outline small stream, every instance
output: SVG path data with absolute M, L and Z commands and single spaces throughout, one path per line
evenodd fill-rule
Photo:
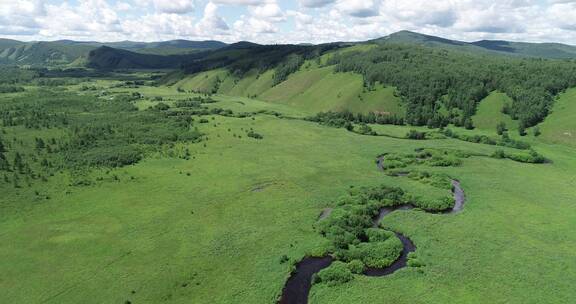
M 308 297 L 312 284 L 312 278 L 314 274 L 331 265 L 334 259 L 330 256 L 322 257 L 306 257 L 296 264 L 296 268 L 287 281 L 283 289 L 282 294 L 278 302 L 280 304 L 308 304 Z M 415 251 L 416 247 L 409 238 L 398 232 L 394 232 L 396 236 L 400 239 L 403 245 L 403 249 L 401 254 L 397 260 L 389 266 L 384 268 L 367 268 L 363 274 L 372 277 L 380 277 L 388 275 L 407 266 L 407 257 L 409 253 Z M 451 183 L 455 203 L 453 207 L 438 213 L 449 214 L 453 214 L 462 210 L 465 202 L 465 196 L 459 181 L 453 179 Z M 397 206 L 381 208 L 378 215 L 374 219 L 374 227 L 378 227 L 385 216 L 397 210 L 408 210 L 414 208 L 412 205 L 405 204 Z M 332 210 L 327 208 L 320 214 L 320 220 L 328 216 Z M 381 156 L 377 160 L 377 165 L 378 169 L 382 169 Z

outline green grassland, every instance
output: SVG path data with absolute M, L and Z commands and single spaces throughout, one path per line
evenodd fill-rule
M 498 92 L 492 92 L 489 96 L 483 99 L 478 106 L 476 114 L 472 118 L 474 127 L 487 130 L 495 131 L 497 124 L 502 122 L 505 123 L 507 128 L 511 131 L 517 129 L 518 122 L 513 120 L 509 115 L 502 113 L 502 109 L 505 104 L 510 104 L 512 101 L 506 94 Z
M 441 196 L 447 193 L 405 177 L 390 177 L 377 169 L 374 158 L 382 153 L 412 153 L 419 147 L 464 152 L 471 155 L 458 166 L 443 167 L 421 166 L 417 169 L 446 174 L 461 181 L 467 200 L 463 211 L 455 215 L 431 214 L 416 210 L 393 212 L 381 224 L 409 236 L 417 247 L 416 254 L 423 267 L 408 267 L 386 277 L 374 278 L 356 275 L 352 282 L 336 286 L 319 283 L 312 288 L 310 303 L 569 303 L 574 297 L 576 237 L 576 214 L 574 210 L 576 153 L 566 140 L 550 145 L 560 131 L 569 130 L 571 121 L 555 111 L 541 126 L 542 137 L 521 138 L 553 162 L 545 164 L 530 164 L 488 157 L 499 148 L 514 154 L 522 151 L 448 138 L 413 140 L 383 136 L 366 136 L 300 119 L 320 110 L 335 109 L 401 111 L 392 106 L 392 88 L 379 88 L 372 92 L 362 92 L 361 79 L 315 67 L 298 72 L 278 86 L 308 86 L 303 96 L 280 97 L 280 90 L 245 80 L 221 86 L 238 97 L 221 94 L 212 96 L 217 102 L 205 105 L 209 109 L 222 108 L 249 115 L 236 117 L 213 114 L 196 115 L 191 126 L 203 134 L 202 141 L 165 143 L 147 152 L 139 163 L 118 168 L 94 168 L 84 172 L 89 184 L 73 184 L 75 177 L 65 168 L 42 180 L 16 188 L 0 180 L 0 285 L 0 303 L 275 303 L 294 264 L 306 255 L 324 253 L 328 243 L 314 228 L 320 212 L 353 187 L 384 185 L 401 187 L 419 197 Z M 60 88 L 85 100 L 106 90 L 107 94 L 94 99 L 106 105 L 105 99 L 138 92 L 144 97 L 133 102 L 139 110 L 131 115 L 158 113 L 148 109 L 164 102 L 175 109 L 178 101 L 200 95 L 183 91 L 208 86 L 221 72 L 201 74 L 170 87 L 122 87 L 116 79 L 83 83 L 99 87 L 93 91 L 81 91 L 82 84 Z M 32 157 L 35 137 L 67 137 L 69 132 L 61 128 L 40 129 L 4 126 L 0 136 L 23 150 L 26 157 Z M 453 129 L 462 134 L 495 134 L 489 116 L 496 111 L 503 97 L 494 93 L 481 105 L 473 123 L 483 125 L 486 130 Z M 372 125 L 376 132 L 403 138 L 414 127 Z M 554 109 L 570 109 L 574 93 L 571 89 L 558 100 Z M 8 104 L 36 89 L 30 88 L 26 93 L 0 94 L 0 104 Z M 88 106 L 70 117 L 108 117 L 106 112 L 91 112 Z M 263 136 L 259 139 L 246 136 L 251 129 Z M 358 105 L 357 94 L 364 95 L 367 105 Z M 178 157 L 188 148 L 190 159 Z M 339 100 L 337 88 L 347 88 Z M 290 262 L 280 262 L 285 254 Z M 245 97 L 256 93 L 256 100 Z
M 576 146 L 576 122 L 573 116 L 574 111 L 576 111 L 576 89 L 570 89 L 563 93 L 562 93 L 556 101 L 552 109 L 552 113 L 546 118 L 544 122 L 540 124 L 541 136 L 544 141 L 551 143 L 565 144 L 574 147 Z

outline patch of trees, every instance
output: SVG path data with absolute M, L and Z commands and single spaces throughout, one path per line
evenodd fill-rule
M 28 69 L 22 69 L 18 67 L 14 66 L 2 66 L 2 71 L 0 74 L 0 84 L 5 85 L 12 85 L 24 83 L 28 83 L 39 75 L 36 71 Z
M 401 241 L 396 237 L 394 232 L 379 228 L 374 226 L 374 221 L 382 208 L 408 204 L 414 204 L 419 207 L 430 207 L 429 210 L 442 210 L 452 207 L 453 201 L 446 203 L 449 199 L 443 199 L 441 205 L 435 205 L 414 196 L 397 187 L 391 187 L 384 185 L 370 187 L 364 187 L 351 190 L 348 195 L 342 197 L 335 203 L 336 207 L 329 216 L 316 224 L 320 233 L 329 240 L 331 245 L 328 250 L 336 260 L 331 266 L 319 272 L 313 279 L 313 283 L 324 283 L 330 285 L 336 285 L 348 282 L 354 279 L 353 273 L 362 273 L 366 267 L 384 268 L 392 264 L 400 255 L 403 249 Z M 429 182 L 443 180 L 440 184 L 442 188 L 451 187 L 446 185 L 445 176 L 442 177 L 430 174 L 418 174 L 413 177 Z
M 10 165 L 7 159 L 5 154 L 7 151 L 3 141 L 1 137 L 0 138 L 0 171 L 6 171 L 10 170 Z
M 531 150 L 527 153 L 510 153 L 503 151 L 505 150 L 497 149 L 490 157 L 501 159 L 505 158 L 519 162 L 528 163 L 540 164 L 550 162 L 544 156 L 533 150 Z
M 368 125 L 364 123 L 361 123 L 358 128 L 354 128 L 353 130 L 354 132 L 362 135 L 366 135 L 377 136 L 378 134 Z
M 548 113 L 556 95 L 567 88 L 576 86 L 576 62 L 539 59 L 527 59 L 469 54 L 420 46 L 387 44 L 362 52 L 336 53 L 327 63 L 335 65 L 338 72 L 355 72 L 363 75 L 366 88 L 378 83 L 395 86 L 400 96 L 406 105 L 406 122 L 413 125 L 427 125 L 435 127 L 445 126 L 449 122 L 472 129 L 471 118 L 475 113 L 477 104 L 492 91 L 497 90 L 502 91 L 512 98 L 513 102 L 505 107 L 504 112 L 519 120 L 520 127 L 527 128 L 541 122 Z M 449 111 L 439 111 L 443 108 Z
M 430 148 L 417 151 L 413 153 L 389 153 L 382 156 L 380 163 L 383 170 L 401 169 L 409 166 L 410 165 L 424 165 L 441 167 L 456 166 L 461 165 L 461 159 L 470 156 L 460 151 L 455 151 L 439 149 L 428 149 Z
M 273 84 L 274 86 L 282 82 L 287 79 L 289 75 L 297 71 L 301 66 L 304 62 L 304 58 L 300 55 L 296 54 L 293 54 L 289 56 L 275 68 L 273 78 Z
M 349 128 L 353 123 L 370 124 L 385 124 L 404 125 L 404 119 L 395 115 L 382 113 L 370 112 L 366 114 L 362 113 L 353 113 L 349 111 L 341 111 L 337 112 L 329 111 L 327 112 L 321 112 L 311 117 L 308 117 L 307 120 L 317 122 L 328 126 L 339 127 L 345 127 Z
M 36 171 L 44 171 L 45 175 L 57 169 L 79 169 L 91 167 L 118 167 L 136 163 L 142 159 L 146 153 L 159 150 L 164 145 L 173 145 L 177 142 L 199 142 L 203 136 L 193 125 L 193 116 L 188 113 L 170 113 L 169 109 L 154 111 L 138 111 L 132 103 L 133 99 L 130 95 L 117 95 L 111 100 L 104 100 L 87 96 L 79 96 L 70 93 L 46 91 L 39 93 L 29 93 L 0 105 L 0 116 L 3 127 L 22 126 L 29 129 L 59 128 L 64 135 L 58 139 L 37 137 L 29 144 L 23 142 L 11 153 L 14 160 L 10 163 L 4 152 L 0 153 L 0 165 L 21 174 L 29 174 L 34 167 Z M 26 158 L 21 151 L 33 151 L 32 157 Z M 5 147 L 3 140 L 1 147 Z
M 0 85 L 0 93 L 13 93 L 22 92 L 25 90 L 24 88 L 20 86 L 10 85 Z
M 339 208 L 335 209 L 329 217 L 318 223 L 319 232 L 331 241 L 334 257 L 341 261 L 358 264 L 354 268 L 364 268 L 364 266 L 377 267 L 385 267 L 394 262 L 402 250 L 402 243 L 392 232 L 377 228 L 373 228 L 373 218 L 377 216 L 380 209 L 384 207 L 400 203 L 404 197 L 404 193 L 401 189 L 384 186 L 364 188 L 357 191 L 351 191 L 349 195 L 342 198 L 338 201 Z M 349 268 L 337 270 L 331 266 L 327 271 L 318 275 L 316 282 L 341 283 L 340 274 L 350 273 Z M 336 264 L 336 268 L 341 267 Z
M 416 140 L 422 140 L 426 139 L 426 132 L 422 132 L 411 129 L 406 135 L 406 138 Z
M 530 144 L 520 141 L 509 138 L 505 131 L 502 132 L 502 138 L 494 138 L 484 135 L 473 135 L 459 134 L 454 132 L 450 129 L 443 129 L 442 134 L 448 137 L 457 139 L 469 142 L 508 147 L 517 149 L 521 149 L 525 150 L 530 148 Z
M 250 130 L 247 132 L 247 136 L 255 139 L 263 139 L 263 136 L 261 134 L 254 132 L 256 131 Z

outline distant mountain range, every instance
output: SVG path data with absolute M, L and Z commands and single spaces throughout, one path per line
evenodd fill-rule
M 369 41 L 372 43 L 394 43 L 415 44 L 436 47 L 440 47 L 457 50 L 471 52 L 497 53 L 501 54 L 530 57 L 537 57 L 553 59 L 576 59 L 576 46 L 557 43 L 537 43 L 515 42 L 496 40 L 484 40 L 473 42 L 466 42 L 448 39 L 407 31 L 401 31 L 384 37 Z
M 65 65 L 73 63 L 76 61 L 83 62 L 91 51 L 101 47 L 106 47 L 124 50 L 128 50 L 135 53 L 157 55 L 181 55 L 216 49 L 227 46 L 227 44 L 219 41 L 199 41 L 177 40 L 158 42 L 138 42 L 126 41 L 106 43 L 63 40 L 48 42 L 24 42 L 7 39 L 0 39 L 0 63 L 8 64 L 31 65 Z
M 177 40 L 158 42 L 142 42 L 126 41 L 105 43 L 65 40 L 46 42 L 24 42 L 7 39 L 0 39 L 0 64 L 34 65 L 39 66 L 85 66 L 101 68 L 174 68 L 203 56 L 208 56 L 212 52 L 223 49 L 245 50 L 262 46 L 257 44 L 248 42 L 241 42 L 230 45 L 217 41 L 199 41 Z M 576 46 L 554 43 L 531 43 L 494 40 L 485 40 L 473 42 L 466 42 L 454 40 L 407 31 L 401 31 L 390 35 L 365 42 L 343 43 L 333 43 L 340 46 L 360 44 L 386 44 L 390 43 L 422 45 L 457 50 L 466 52 L 555 59 L 576 59 Z M 298 47 L 304 47 L 312 45 L 298 45 Z

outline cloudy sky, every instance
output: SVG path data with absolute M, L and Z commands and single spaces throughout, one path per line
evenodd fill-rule
M 192 40 L 214 39 L 229 42 L 247 40 L 262 43 L 287 43 L 345 41 L 355 41 L 381 37 L 400 30 L 409 30 L 461 40 L 500 39 L 540 42 L 546 41 L 561 42 L 576 45 L 576 0 L 449 0 L 445 1 L 425 0 L 67 0 L 0 0 L 0 37 L 24 40 L 53 40 L 62 39 L 112 41 L 126 40 L 153 41 L 181 38 Z

